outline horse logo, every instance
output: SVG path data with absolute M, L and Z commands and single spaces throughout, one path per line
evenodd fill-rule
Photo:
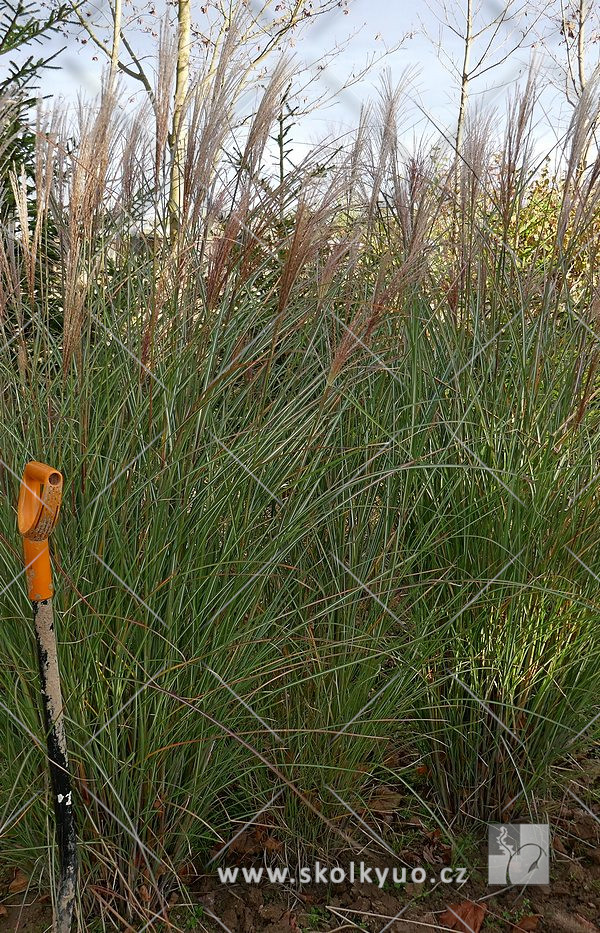
M 490 824 L 488 831 L 489 850 L 488 855 L 488 884 L 500 884 L 504 886 L 517 885 L 543 885 L 549 883 L 549 827 L 545 824 Z

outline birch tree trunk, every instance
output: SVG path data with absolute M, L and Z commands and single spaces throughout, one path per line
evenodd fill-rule
M 113 90 L 119 65 L 120 40 L 122 20 L 122 0 L 114 0 L 113 17 L 113 33 L 111 51 L 109 78 L 109 86 L 111 92 Z
M 461 88 L 459 108 L 455 145 L 457 159 L 460 158 L 464 134 L 464 129 L 468 99 L 469 81 L 469 73 L 472 39 L 473 17 L 472 4 L 472 0 L 467 0 L 466 21 L 466 25 L 464 41 L 464 51 L 462 72 L 461 79 Z
M 587 4 L 587 0 L 579 0 L 577 9 L 578 23 L 577 50 L 577 74 L 579 82 L 579 90 L 577 95 L 580 100 L 587 87 L 586 71 L 586 50 L 585 46 L 586 32 L 586 27 L 589 10 Z M 590 149 L 596 128 L 596 123 L 589 133 L 582 149 L 580 164 L 578 171 L 578 182 L 586 169 Z
M 581 92 L 585 89 L 586 84 L 585 67 L 585 28 L 587 16 L 586 4 L 586 0 L 579 0 L 578 11 L 578 44 L 577 48 L 578 68 L 578 74 Z
M 183 183 L 183 168 L 186 145 L 185 113 L 190 77 L 191 17 L 191 0 L 178 0 L 178 38 L 176 79 L 170 140 L 171 158 L 169 201 L 169 223 L 171 239 L 175 238 L 179 230 L 182 207 Z

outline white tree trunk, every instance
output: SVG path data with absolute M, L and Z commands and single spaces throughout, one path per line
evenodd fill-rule
M 461 79 L 461 89 L 455 146 L 456 151 L 457 161 L 460 157 L 464 134 L 464 129 L 468 99 L 469 81 L 469 72 L 471 51 L 473 18 L 472 7 L 472 0 L 467 0 L 466 19 L 466 25 L 464 41 L 464 51 L 462 72 Z
M 187 96 L 189 91 L 191 32 L 191 0 L 178 0 L 178 36 L 177 63 L 172 124 L 170 138 L 171 160 L 169 203 L 169 219 L 171 236 L 176 235 L 180 225 L 183 189 L 183 169 L 186 145 L 185 114 Z

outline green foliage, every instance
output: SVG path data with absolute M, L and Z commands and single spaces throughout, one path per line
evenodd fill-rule
M 70 9 L 69 4 L 59 4 L 42 15 L 42 10 L 36 3 L 23 0 L 6 0 L 0 22 L 0 56 L 8 55 L 18 51 L 32 43 L 41 44 L 44 39 L 58 32 L 67 19 Z M 0 80 L 0 96 L 18 90 L 29 90 L 38 81 L 40 71 L 50 65 L 58 53 L 35 58 L 32 54 L 21 62 L 9 61 L 7 75 Z
M 60 3 L 46 11 L 35 3 L 24 0 L 6 0 L 0 19 L 0 67 L 6 71 L 0 78 L 0 101 L 2 105 L 0 116 L 0 219 L 6 222 L 8 218 L 14 216 L 15 206 L 14 196 L 10 182 L 10 172 L 24 173 L 27 179 L 28 192 L 31 196 L 33 188 L 34 162 L 36 139 L 30 121 L 29 110 L 37 101 L 33 95 L 43 70 L 51 67 L 59 52 L 36 57 L 32 54 L 25 56 L 21 55 L 21 60 L 10 59 L 6 62 L 7 57 L 21 52 L 32 44 L 42 45 L 44 40 L 60 31 L 70 12 L 70 5 Z M 31 202 L 30 207 L 33 212 L 34 206 Z

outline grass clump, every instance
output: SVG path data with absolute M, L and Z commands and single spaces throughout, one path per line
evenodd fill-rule
M 61 661 L 81 842 L 84 909 L 137 923 L 165 910 L 176 880 L 205 863 L 257 812 L 279 857 L 358 850 L 376 825 L 382 785 L 402 796 L 402 808 L 424 808 L 448 835 L 538 807 L 551 764 L 593 738 L 587 727 L 597 709 L 599 528 L 596 515 L 599 438 L 596 261 L 597 176 L 576 171 L 583 143 L 575 125 L 566 178 L 546 203 L 553 240 L 527 241 L 527 264 L 518 257 L 532 194 L 530 153 L 506 142 L 500 171 L 473 124 L 466 145 L 469 156 L 459 167 L 422 155 L 401 160 L 391 98 L 349 149 L 327 162 L 318 150 L 284 180 L 273 181 L 264 149 L 287 77 L 278 70 L 243 140 L 244 155 L 235 171 L 225 161 L 226 123 L 192 94 L 182 214 L 176 236 L 162 225 L 168 157 L 156 127 L 142 117 L 125 129 L 110 93 L 85 113 L 72 147 L 52 123 L 40 130 L 35 221 L 23 209 L 0 241 L 2 451 L 0 545 L 8 585 L 0 595 L 3 630 L 1 779 L 2 859 L 51 873 L 42 727 L 14 512 L 18 477 L 28 458 L 59 465 L 67 481 L 62 519 L 54 537 Z M 388 845 L 401 846 L 398 823 L 385 830 Z

